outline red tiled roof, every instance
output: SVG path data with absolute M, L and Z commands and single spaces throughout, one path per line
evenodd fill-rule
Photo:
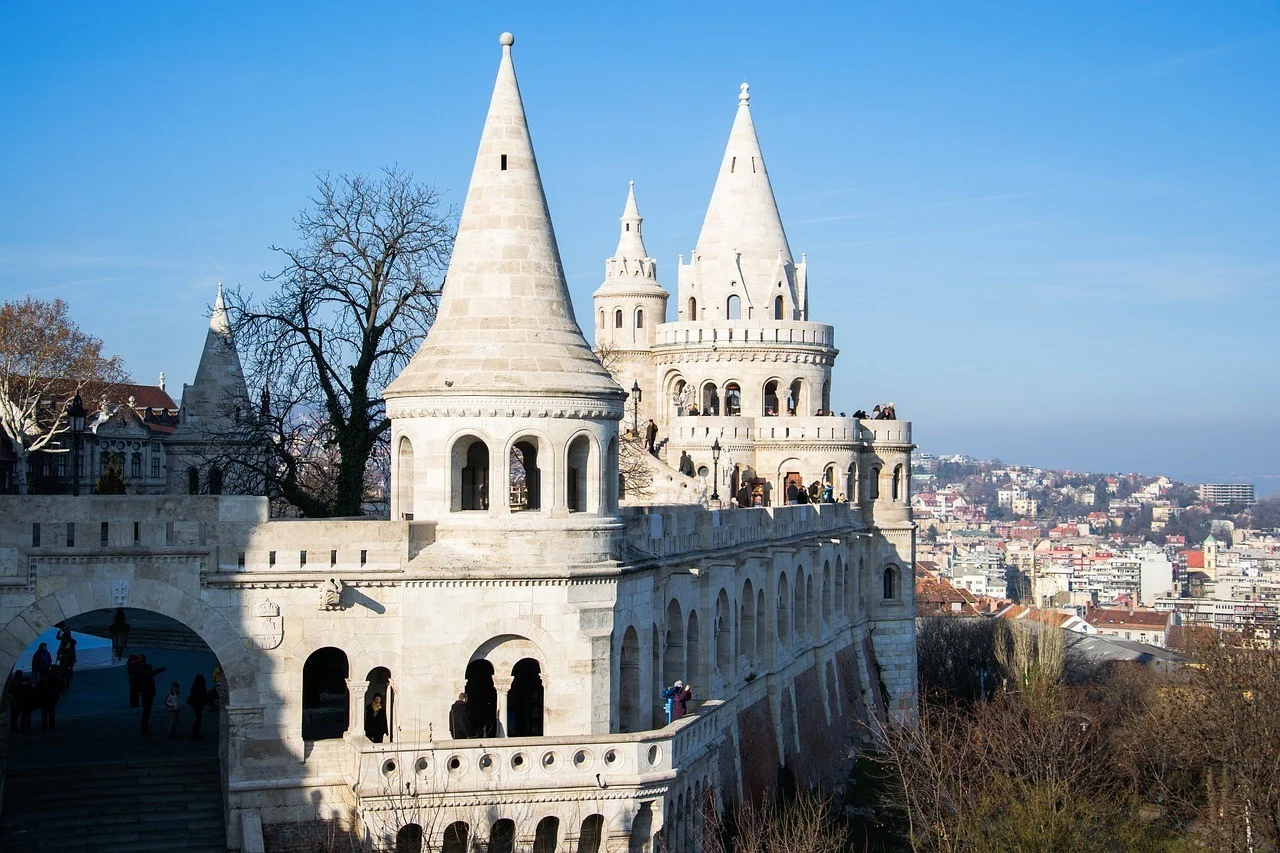
M 1145 610 L 1130 611 L 1122 609 L 1092 608 L 1086 616 L 1086 621 L 1095 627 L 1120 628 L 1131 628 L 1151 630 L 1165 630 L 1170 614 L 1162 612 Z
M 1202 550 L 1190 550 L 1182 552 L 1187 557 L 1187 569 L 1204 569 L 1204 554 Z

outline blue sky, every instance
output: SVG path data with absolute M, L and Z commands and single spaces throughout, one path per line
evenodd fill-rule
M 628 180 L 633 180 L 661 281 L 674 289 L 676 256 L 694 246 L 743 79 L 750 81 L 754 115 L 793 250 L 809 253 L 812 319 L 836 323 L 840 349 L 832 400 L 846 411 L 893 399 L 923 448 L 1075 469 L 1162 471 L 1187 479 L 1280 475 L 1277 321 L 1280 304 L 1280 10 L 1275 1 L 1216 3 L 1035 3 L 433 4 L 6 4 L 0 12 L 0 298 L 62 296 L 81 323 L 123 356 L 138 382 L 165 371 L 174 396 L 194 373 L 215 282 L 251 284 L 276 263 L 267 246 L 292 240 L 292 220 L 322 170 L 368 172 L 393 162 L 445 187 L 460 206 L 499 56 L 497 34 L 510 29 L 532 131 L 578 316 L 585 319 L 615 240 Z

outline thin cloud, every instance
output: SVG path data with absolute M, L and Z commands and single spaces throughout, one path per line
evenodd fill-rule
M 1198 49 L 1142 65 L 1109 79 L 1119 79 L 1156 74 L 1197 64 L 1206 60 L 1245 49 L 1272 40 L 1279 34 L 1280 30 L 1269 30 L 1241 40 L 1225 44 Z

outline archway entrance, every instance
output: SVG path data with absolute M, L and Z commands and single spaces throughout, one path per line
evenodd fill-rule
M 465 692 L 467 696 L 467 707 L 469 719 L 469 731 L 471 737 L 494 737 L 497 733 L 497 694 L 493 679 L 494 671 L 492 664 L 486 660 L 475 660 L 468 664 L 465 673 Z
M 201 838 L 191 849 L 225 849 L 225 839 L 221 765 L 227 688 L 217 656 L 195 632 L 181 623 L 156 612 L 128 608 L 94 610 L 73 616 L 37 637 L 18 657 L 5 680 L 18 731 L 8 733 L 8 753 L 0 827 L 0 849 L 72 849 L 95 844 L 101 849 L 125 849 L 145 839 L 143 828 L 160 823 L 189 827 L 164 833 L 177 838 Z M 43 642 L 50 658 L 37 660 L 33 681 L 33 659 Z M 176 683 L 175 716 L 165 699 Z M 117 624 L 119 655 L 112 649 L 111 626 Z M 127 638 L 120 633 L 117 612 L 129 628 Z M 161 795 L 175 789 L 183 792 L 181 799 Z
M 512 685 L 508 693 L 508 715 L 507 734 L 511 737 L 534 737 L 543 735 L 543 687 L 540 666 L 537 660 L 525 657 L 516 663 L 512 671 Z

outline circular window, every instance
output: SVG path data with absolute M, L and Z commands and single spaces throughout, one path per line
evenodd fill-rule
M 651 745 L 648 750 L 647 757 L 648 764 L 652 767 L 656 767 L 661 759 L 661 751 L 659 746 L 655 745 Z
M 510 765 L 512 769 L 521 772 L 526 772 L 528 768 L 528 758 L 522 753 L 515 753 L 510 760 Z
M 425 757 L 419 757 L 416 761 L 414 766 L 415 768 L 415 772 L 420 775 L 424 775 L 428 773 L 430 769 L 430 761 Z
M 448 769 L 451 775 L 455 776 L 459 776 L 465 773 L 466 767 L 464 759 L 461 756 L 455 755 L 449 758 L 447 762 Z
M 485 773 L 491 773 L 495 770 L 496 762 L 494 755 L 486 753 L 481 756 L 478 761 L 478 765 L 481 771 Z
M 386 760 L 382 766 L 382 771 L 384 775 L 390 776 L 396 771 L 396 762 L 393 760 Z
M 612 768 L 620 762 L 620 757 L 616 750 L 610 749 L 604 754 L 603 759 L 605 765 Z
M 556 753 L 549 751 L 542 756 L 541 762 L 544 769 L 548 771 L 554 771 L 558 766 L 558 757 Z
M 584 769 L 589 766 L 593 759 L 592 753 L 585 749 L 579 749 L 574 755 L 572 760 L 575 767 L 579 769 Z

